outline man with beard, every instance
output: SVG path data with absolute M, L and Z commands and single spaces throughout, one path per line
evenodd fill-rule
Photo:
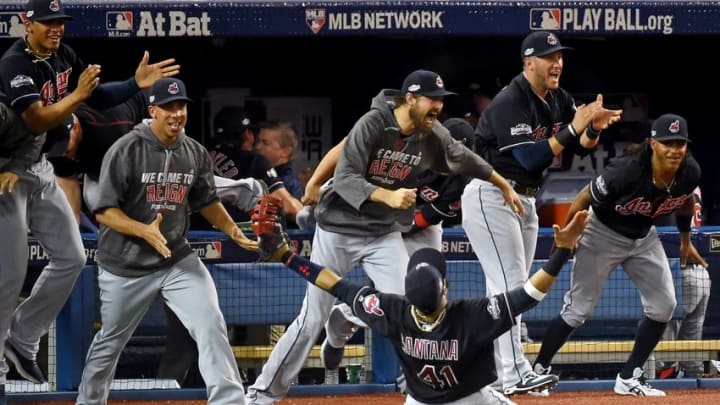
M 507 181 L 459 141 L 454 141 L 438 120 L 445 96 L 455 94 L 445 89 L 442 79 L 437 73 L 418 69 L 404 79 L 401 91 L 384 89 L 372 100 L 371 109 L 358 120 L 350 131 L 332 179 L 323 188 L 315 212 L 317 221 L 311 257 L 312 261 L 333 269 L 342 277 L 348 274 L 359 263 L 377 289 L 387 293 L 404 294 L 404 279 L 408 258 L 401 233 L 409 231 L 412 224 L 419 175 L 429 169 L 442 173 L 457 173 L 484 179 L 496 185 L 512 209 L 522 211 L 519 197 Z M 270 404 L 286 395 L 295 376 L 299 373 L 329 316 L 336 297 L 313 285 L 308 285 L 301 311 L 278 342 L 255 383 L 247 390 L 251 404 Z M 344 330 L 334 330 L 328 341 L 334 356 L 342 356 L 344 344 L 352 335 L 362 321 L 353 317 L 351 322 L 341 323 Z

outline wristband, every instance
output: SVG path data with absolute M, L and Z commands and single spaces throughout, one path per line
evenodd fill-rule
M 576 131 L 570 122 L 567 127 L 569 131 L 570 131 L 573 136 L 577 136 L 577 132 Z
M 543 299 L 547 294 L 540 291 L 528 280 L 525 284 L 524 287 L 524 291 L 532 298 L 537 301 L 542 301 Z
M 554 136 L 557 141 L 563 146 L 565 147 L 572 143 L 575 139 L 575 135 L 573 134 L 572 130 L 569 129 L 570 125 L 569 124 L 566 128 L 560 131 L 556 134 Z
M 600 135 L 601 131 L 596 131 L 593 127 L 592 122 L 586 129 L 586 135 L 589 139 L 593 140 L 598 138 Z
M 561 269 L 572 255 L 572 250 L 568 248 L 557 248 L 550 257 L 547 263 L 543 266 L 543 270 L 547 273 L 552 276 L 557 276 Z
M 308 260 L 296 254 L 292 253 L 285 262 L 285 265 L 290 269 L 294 271 L 310 282 L 314 284 L 320 273 L 323 269 L 323 267 Z

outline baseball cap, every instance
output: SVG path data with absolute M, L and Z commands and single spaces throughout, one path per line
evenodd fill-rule
M 404 79 L 401 92 L 404 95 L 409 92 L 415 94 L 432 97 L 452 95 L 456 95 L 456 93 L 449 91 L 444 88 L 444 83 L 440 75 L 434 72 L 426 70 L 416 70 L 411 73 Z
M 538 31 L 530 34 L 523 40 L 521 47 L 521 58 L 532 56 L 543 56 L 557 51 L 566 50 L 571 50 L 574 48 L 562 46 L 557 36 L 553 33 L 545 31 Z
M 674 114 L 664 114 L 656 119 L 653 123 L 651 129 L 651 137 L 659 141 L 680 140 L 691 142 L 688 137 L 687 123 L 684 117 Z
M 424 248 L 418 250 L 410 257 L 407 274 L 405 278 L 405 294 L 409 302 L 424 313 L 428 314 L 434 312 L 440 305 L 443 293 L 444 280 L 446 272 L 446 262 L 444 256 L 438 250 L 431 248 Z
M 26 18 L 33 21 L 46 21 L 59 19 L 68 20 L 72 20 L 73 17 L 65 13 L 63 5 L 60 0 L 29 0 L 25 6 L 25 10 Z
M 475 136 L 473 127 L 463 118 L 448 118 L 443 124 L 449 131 L 452 137 L 456 140 L 462 141 L 465 146 L 471 148 L 474 143 Z
M 155 82 L 151 89 L 149 100 L 149 105 L 164 105 L 174 101 L 182 100 L 185 101 L 192 101 L 187 95 L 185 84 L 181 80 L 174 78 L 161 78 Z
M 253 120 L 248 115 L 243 107 L 237 106 L 228 106 L 223 108 L 214 116 L 213 125 L 214 134 L 220 136 L 225 136 L 243 133 L 248 128 L 255 130 L 256 127 Z

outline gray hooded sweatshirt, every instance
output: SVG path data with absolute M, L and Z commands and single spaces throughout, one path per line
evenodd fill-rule
M 208 152 L 200 143 L 182 133 L 172 145 L 166 147 L 158 140 L 149 127 L 150 120 L 145 120 L 115 142 L 104 156 L 99 177 L 100 198 L 96 213 L 111 207 L 117 207 L 132 219 L 148 224 L 153 221 L 158 213 L 163 214 L 159 229 L 167 241 L 167 245 L 171 252 L 171 258 L 165 259 L 143 239 L 123 235 L 102 224 L 98 242 L 97 259 L 101 266 L 114 274 L 129 277 L 144 275 L 149 272 L 166 269 L 193 252 L 187 239 L 191 212 L 197 211 L 218 199 L 214 182 L 212 166 Z
M 394 209 L 383 203 L 368 201 L 369 196 L 379 187 L 392 190 L 417 187 L 419 175 L 428 169 L 445 174 L 456 173 L 488 180 L 492 172 L 492 167 L 460 142 L 453 139 L 447 129 L 436 120 L 431 134 L 416 133 L 408 136 L 402 134 L 393 113 L 394 106 L 393 97 L 400 93 L 396 90 L 384 89 L 372 100 L 371 109 L 358 120 L 351 130 L 335 170 L 333 179 L 323 189 L 315 212 L 318 224 L 322 229 L 336 233 L 360 236 L 380 235 L 395 231 L 407 232 L 412 224 L 414 206 L 405 210 Z

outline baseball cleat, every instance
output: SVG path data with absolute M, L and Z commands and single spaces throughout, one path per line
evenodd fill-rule
M 529 372 L 523 379 L 523 380 L 516 385 L 504 388 L 503 393 L 506 395 L 510 395 L 523 394 L 531 392 L 541 392 L 549 389 L 555 386 L 559 380 L 557 376 L 552 374 L 540 375 L 534 372 Z
M 636 367 L 633 371 L 633 376 L 627 379 L 621 378 L 620 374 L 617 375 L 614 387 L 614 392 L 620 395 L 637 396 L 641 396 L 662 397 L 666 396 L 664 391 L 654 388 L 647 383 L 642 368 Z
M 327 370 L 336 370 L 340 365 L 344 356 L 344 346 L 340 348 L 336 348 L 330 345 L 327 339 L 325 339 L 322 344 L 321 349 L 321 360 Z
M 19 354 L 14 348 L 10 342 L 6 342 L 4 353 L 6 359 L 10 361 L 15 367 L 19 375 L 31 382 L 37 384 L 41 384 L 47 381 L 42 371 L 35 360 L 28 359 Z

